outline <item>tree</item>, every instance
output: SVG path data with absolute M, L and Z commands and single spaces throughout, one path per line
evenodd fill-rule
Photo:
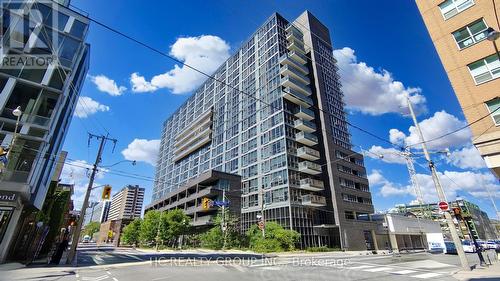
M 83 233 L 84 235 L 88 235 L 92 237 L 94 233 L 99 232 L 100 230 L 100 223 L 96 222 L 91 222 L 85 226 Z
M 175 209 L 167 212 L 164 215 L 166 222 L 166 240 L 170 240 L 174 243 L 178 240 L 179 236 L 187 233 L 190 227 L 190 217 L 185 214 L 183 210 L 179 209 Z
M 159 226 L 160 228 L 160 213 L 161 212 L 152 210 L 153 211 L 148 211 L 144 216 L 144 218 L 141 224 L 139 238 L 141 243 L 146 245 L 150 243 L 155 242 L 157 237 L 158 231 Z
M 262 237 L 262 232 L 257 225 L 253 225 L 247 232 L 247 236 L 249 240 L 249 244 L 250 248 L 258 252 L 270 252 L 289 251 L 295 249 L 295 244 L 299 242 L 300 237 L 299 233 L 293 230 L 284 229 L 282 226 L 275 222 L 267 221 L 265 227 L 265 238 Z
M 224 220 L 226 228 L 224 232 L 222 230 L 222 212 L 219 212 L 215 218 L 214 223 L 214 227 L 209 230 L 201 235 L 201 239 L 202 247 L 213 249 L 220 249 L 239 248 L 243 246 L 245 240 L 242 236 L 239 231 L 239 217 L 228 211 L 225 214 L 225 218 Z
M 140 237 L 142 220 L 139 218 L 133 220 L 130 224 L 124 227 L 121 239 L 122 239 L 123 243 L 130 245 L 138 245 L 140 241 Z

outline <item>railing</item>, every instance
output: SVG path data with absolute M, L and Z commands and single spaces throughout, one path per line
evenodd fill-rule
M 314 113 L 313 111 L 302 106 L 300 106 L 293 112 L 296 116 L 301 114 L 309 116 L 309 118 L 307 118 L 311 120 L 314 119 Z
M 299 169 L 308 169 L 316 171 L 321 171 L 321 166 L 315 163 L 307 161 L 306 161 L 299 162 L 299 166 L 298 164 Z
M 308 121 L 302 120 L 298 119 L 300 120 L 295 120 L 294 125 L 296 128 L 301 126 L 305 126 L 309 128 L 313 131 L 317 130 L 316 129 L 316 125 L 313 123 Z
M 296 139 L 300 139 L 303 138 L 313 142 L 318 143 L 318 138 L 315 136 L 309 133 L 307 133 L 300 131 L 302 132 L 297 133 L 296 135 Z
M 297 155 L 299 156 L 305 154 L 306 154 L 319 158 L 320 156 L 319 150 L 318 152 L 317 150 L 307 147 L 301 147 L 297 149 Z
M 303 195 L 302 198 L 302 203 L 308 205 L 326 205 L 326 198 L 323 196 L 309 194 L 307 195 Z
M 50 123 L 50 118 L 32 114 L 23 113 L 20 120 L 23 123 L 27 123 L 36 125 L 44 127 L 48 127 Z M 2 111 L 1 117 L 6 118 L 13 120 L 17 120 L 17 118 L 13 114 L 14 109 L 6 108 Z

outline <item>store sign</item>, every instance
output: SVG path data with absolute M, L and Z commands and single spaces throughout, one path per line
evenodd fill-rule
M 14 202 L 16 201 L 18 197 L 18 193 L 14 192 L 4 191 L 0 191 L 0 202 Z

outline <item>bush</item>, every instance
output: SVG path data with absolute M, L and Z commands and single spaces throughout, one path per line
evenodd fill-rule
M 123 228 L 123 233 L 121 238 L 123 243 L 130 245 L 138 245 L 140 241 L 140 235 L 142 220 L 140 219 L 135 219 L 128 225 Z
M 254 225 L 248 230 L 247 235 L 249 241 L 249 245 L 252 250 L 259 252 L 271 252 L 290 251 L 294 250 L 296 245 L 300 239 L 300 234 L 293 230 L 284 229 L 282 226 L 275 222 L 269 221 L 271 222 L 266 222 L 265 234 L 265 238 L 262 237 L 262 233 L 258 226 Z
M 223 241 L 222 237 L 223 237 L 222 231 L 220 227 L 216 226 L 201 235 L 200 240 L 201 238 L 201 245 L 202 247 L 211 249 L 218 250 L 222 249 L 223 245 Z

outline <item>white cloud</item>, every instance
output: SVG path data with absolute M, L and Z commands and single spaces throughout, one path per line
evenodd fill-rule
M 470 195 L 477 198 L 488 198 L 487 188 L 490 192 L 495 198 L 500 198 L 500 186 L 497 182 L 496 178 L 489 172 L 484 173 L 468 171 L 461 172 L 457 171 L 446 171 L 437 173 L 448 200 L 453 200 L 458 196 L 466 197 Z M 373 170 L 368 178 L 372 186 L 380 186 L 380 194 L 384 197 L 401 196 L 408 195 L 416 197 L 413 186 L 409 184 L 405 185 L 401 185 L 391 182 L 385 178 L 379 170 Z M 422 193 L 424 202 L 437 202 L 438 198 L 431 175 L 427 174 L 417 174 L 416 177 Z
M 196 37 L 190 37 L 180 38 L 171 46 L 170 55 L 183 62 L 205 73 L 212 74 L 229 56 L 229 46 L 224 40 L 219 37 L 210 35 L 203 35 Z M 180 94 L 189 92 L 195 89 L 199 86 L 206 80 L 206 76 L 184 65 L 175 65 L 174 68 L 165 73 L 154 76 L 149 83 L 143 76 L 141 76 L 137 73 L 132 73 L 130 81 L 134 92 L 152 92 L 162 88 L 168 88 L 175 94 Z
M 486 164 L 479 152 L 474 146 L 470 145 L 459 149 L 455 150 L 451 152 L 449 156 L 445 158 L 448 163 L 453 165 L 462 169 L 476 169 L 487 168 Z
M 92 166 L 84 160 L 75 160 L 73 161 L 68 161 L 63 167 L 61 175 L 61 183 L 70 184 L 74 184 L 74 193 L 72 197 L 75 205 L 75 209 L 81 209 L 89 181 L 89 176 L 91 172 Z M 96 181 L 101 180 L 104 178 L 106 170 L 102 169 L 97 172 L 95 181 L 93 187 L 102 185 Z M 95 202 L 99 201 L 99 195 L 100 195 L 98 191 L 94 191 L 89 198 L 89 201 L 93 201 Z
M 371 115 L 381 115 L 387 113 L 394 113 L 407 114 L 407 105 L 406 98 L 408 95 L 417 112 L 426 112 L 426 99 L 421 93 L 421 89 L 418 88 L 406 87 L 402 82 L 394 80 L 392 74 L 383 69 L 379 72 L 375 71 L 373 67 L 368 66 L 365 62 L 358 62 L 353 49 L 346 47 L 332 51 L 337 60 L 342 84 L 342 90 L 345 95 L 345 100 L 348 109 Z
M 86 118 L 89 116 L 98 112 L 106 112 L 110 110 L 110 107 L 99 103 L 91 98 L 86 96 L 82 96 L 78 98 L 77 104 L 75 110 L 74 115 L 80 118 Z
M 159 140 L 134 139 L 128 146 L 128 147 L 121 152 L 125 159 L 133 161 L 140 161 L 145 162 L 154 166 L 155 166 L 158 157 L 160 142 Z
M 405 164 L 406 164 L 406 159 L 401 156 L 400 155 L 399 151 L 394 148 L 384 148 L 380 146 L 377 146 L 373 145 L 368 151 L 370 152 L 365 155 L 367 156 L 374 159 L 379 159 L 386 163 Z
M 466 122 L 459 119 L 443 110 L 435 113 L 433 116 L 420 122 L 419 123 L 425 139 L 428 141 L 453 131 L 467 124 Z M 465 129 L 455 133 L 434 141 L 427 142 L 428 149 L 443 149 L 453 147 L 462 147 L 470 142 L 471 134 L 470 129 Z M 390 129 L 390 140 L 396 143 L 401 141 L 404 135 L 404 144 L 409 145 L 420 143 L 420 138 L 414 125 L 409 128 L 409 136 L 396 129 Z M 420 144 L 414 147 L 416 148 L 420 148 Z
M 407 186 L 401 186 L 391 182 L 385 178 L 380 170 L 372 170 L 372 173 L 368 175 L 368 179 L 371 186 L 380 186 L 380 193 L 383 197 L 398 196 L 402 196 L 412 194 L 410 188 Z
M 116 82 L 113 80 L 103 75 L 101 75 L 93 76 L 89 75 L 90 80 L 96 85 L 99 91 L 107 93 L 112 96 L 119 96 L 123 94 L 123 92 L 127 90 L 127 88 L 123 86 L 118 86 Z

